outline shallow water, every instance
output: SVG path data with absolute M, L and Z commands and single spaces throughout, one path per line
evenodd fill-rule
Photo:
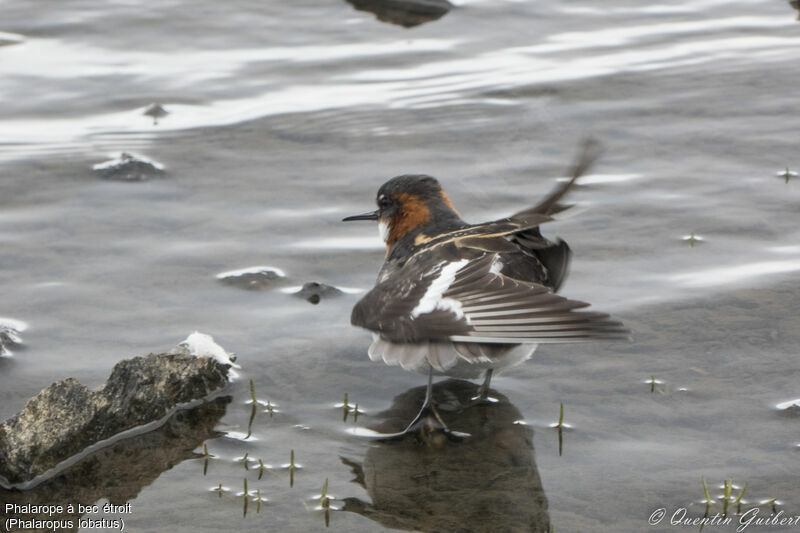
M 561 292 L 613 313 L 635 333 L 633 344 L 543 346 L 529 363 L 492 382 L 501 401 L 488 433 L 507 436 L 502 446 L 515 457 L 510 480 L 539 481 L 548 507 L 529 523 L 534 531 L 548 522 L 558 531 L 669 531 L 685 527 L 646 524 L 654 510 L 687 507 L 691 517 L 704 515 L 702 476 L 717 501 L 724 478 L 747 486 L 744 509 L 775 497 L 787 515 L 800 514 L 797 462 L 800 420 L 777 412 L 776 404 L 800 397 L 796 381 L 800 266 L 799 182 L 776 177 L 776 171 L 798 168 L 796 76 L 800 39 L 796 14 L 785 2 L 704 0 L 650 4 L 630 1 L 576 2 L 463 1 L 440 19 L 411 29 L 386 24 L 342 1 L 191 5 L 177 1 L 144 8 L 136 2 L 6 2 L 0 22 L 0 71 L 0 257 L 1 316 L 27 323 L 12 357 L 0 358 L 0 418 L 14 415 L 39 389 L 70 375 L 91 386 L 101 385 L 118 359 L 168 349 L 196 329 L 210 334 L 244 366 L 217 429 L 228 434 L 205 441 L 213 459 L 197 458 L 155 465 L 124 497 L 133 504 L 126 528 L 192 530 L 235 526 L 239 530 L 300 531 L 325 530 L 324 512 L 314 510 L 325 478 L 336 509 L 381 497 L 356 483 L 342 457 L 387 475 L 396 460 L 408 463 L 409 493 L 396 492 L 377 513 L 330 511 L 330 530 L 371 532 L 381 527 L 450 528 L 420 523 L 414 493 L 428 462 L 453 457 L 469 472 L 474 445 L 454 454 L 451 448 L 392 450 L 347 432 L 380 423 L 394 398 L 423 384 L 425 378 L 367 360 L 368 335 L 347 325 L 355 293 L 324 299 L 316 306 L 280 290 L 313 281 L 363 290 L 371 285 L 384 255 L 374 227 L 338 221 L 371 208 L 377 186 L 393 175 L 421 171 L 438 177 L 465 218 L 475 222 L 509 214 L 536 201 L 564 171 L 585 135 L 601 140 L 606 154 L 575 196 L 581 211 L 544 229 L 567 240 L 574 252 L 571 274 Z M 90 168 L 123 152 L 139 153 L 165 165 L 167 175 L 132 184 L 99 179 Z M 272 289 L 246 290 L 217 281 L 216 273 L 267 264 L 287 273 Z M 507 512 L 501 497 L 485 501 L 497 530 L 520 528 L 520 513 L 502 475 L 493 496 L 509 494 Z M 278 406 L 272 417 L 259 409 L 248 434 L 250 378 L 260 399 Z M 252 501 L 243 517 L 243 479 L 268 500 L 258 513 Z M 355 422 L 336 406 L 345 394 L 365 412 Z M 157 125 L 141 112 L 153 101 L 170 111 Z M 263 474 L 235 460 L 245 454 L 275 467 Z M 559 455 L 556 423 L 562 402 L 568 425 Z M 287 464 L 292 448 L 300 464 L 290 489 Z M 475 429 L 488 423 L 470 411 L 462 423 Z M 466 513 L 455 504 L 450 518 L 437 506 L 436 516 L 449 521 Z M 98 489 L 86 498 L 112 497 Z

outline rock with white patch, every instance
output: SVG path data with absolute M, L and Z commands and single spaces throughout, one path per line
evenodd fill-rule
M 340 296 L 345 293 L 337 287 L 323 283 L 314 281 L 312 282 L 305 283 L 299 291 L 292 293 L 296 296 L 304 299 L 313 304 L 317 304 L 324 298 L 328 298 Z
M 0 357 L 7 357 L 13 355 L 11 348 L 22 345 L 22 341 L 20 334 L 27 329 L 27 324 L 19 320 L 0 317 Z
M 0 46 L 19 44 L 23 43 L 25 41 L 25 37 L 22 35 L 5 32 L 0 32 Z
M 72 377 L 52 384 L 26 403 L 21 412 L 0 425 L 0 486 L 26 489 L 33 487 L 72 465 L 86 453 L 107 446 L 125 436 L 157 428 L 178 410 L 196 406 L 227 385 L 233 364 L 227 352 L 206 335 L 195 333 L 171 353 L 153 354 L 121 361 L 115 365 L 106 383 L 100 389 L 90 390 Z
M 164 166 L 159 163 L 140 156 L 128 153 L 121 153 L 120 157 L 96 164 L 92 168 L 94 173 L 105 179 L 119 181 L 145 181 L 151 178 L 160 176 L 165 173 Z
M 796 399 L 788 401 L 776 405 L 776 408 L 781 415 L 792 418 L 796 418 L 800 417 L 800 399 Z
M 215 342 L 212 336 L 195 331 L 170 351 L 169 354 L 189 355 L 197 357 L 204 357 L 213 359 L 223 365 L 228 365 L 239 370 L 241 366 L 235 363 L 236 358 Z
M 152 103 L 144 110 L 142 114 L 153 118 L 153 125 L 158 125 L 158 119 L 168 115 L 170 113 L 163 106 L 157 103 Z
M 46 506 L 39 512 L 33 509 L 2 509 L 5 519 L 66 521 L 71 520 L 74 524 L 87 513 L 77 505 L 90 506 L 101 500 L 120 506 L 136 498 L 141 491 L 155 482 L 161 474 L 185 461 L 197 459 L 196 449 L 202 448 L 204 442 L 220 435 L 216 428 L 231 401 L 231 396 L 221 396 L 196 407 L 176 412 L 158 429 L 122 439 L 113 445 L 83 455 L 80 460 L 57 475 L 29 490 L 0 490 L 0 503 L 7 504 Z M 59 504 L 61 509 L 54 509 L 50 506 Z M 54 531 L 42 528 L 36 531 Z
M 223 272 L 216 275 L 216 279 L 222 283 L 244 289 L 251 290 L 259 290 L 274 287 L 285 280 L 286 274 L 279 268 L 268 266 L 254 266 L 240 269 Z
M 428 22 L 437 20 L 449 12 L 454 6 L 446 0 L 347 0 L 356 10 L 371 12 L 380 21 L 409 28 Z

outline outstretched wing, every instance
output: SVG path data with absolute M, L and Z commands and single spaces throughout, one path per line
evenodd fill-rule
M 577 310 L 590 305 L 559 296 L 542 284 L 522 281 L 503 275 L 503 254 L 452 247 L 452 254 L 436 254 L 447 258 L 435 263 L 429 254 L 418 255 L 388 280 L 377 285 L 354 307 L 351 320 L 354 325 L 379 333 L 386 340 L 403 343 L 443 340 L 492 343 L 549 343 L 628 338 L 629 333 L 621 323 L 610 319 L 607 314 Z
M 515 247 L 507 243 L 505 250 L 497 246 L 502 240 L 497 237 L 503 237 L 534 254 L 544 265 L 549 273 L 550 284 L 557 291 L 565 278 L 571 254 L 566 242 L 559 240 L 555 243 L 543 237 L 539 229 L 539 225 L 552 221 L 556 215 L 573 206 L 561 202 L 579 178 L 591 168 L 600 155 L 601 149 L 597 142 L 590 139 L 584 142 L 581 151 L 568 174 L 570 178 L 557 186 L 545 197 L 535 205 L 506 218 L 471 226 L 431 238 L 423 242 L 421 248 L 412 256 L 424 254 L 432 249 L 453 244 L 459 247 L 471 247 L 480 248 L 486 251 L 515 251 Z

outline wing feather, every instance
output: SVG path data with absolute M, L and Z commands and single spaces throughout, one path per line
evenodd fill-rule
M 611 319 L 608 314 L 592 311 L 578 311 L 590 304 L 561 297 L 544 285 L 506 277 L 498 265 L 499 254 L 484 254 L 468 261 L 444 262 L 433 265 L 422 256 L 409 263 L 387 282 L 380 283 L 357 304 L 353 313 L 353 324 L 376 332 L 391 342 L 457 341 L 462 342 L 510 343 L 568 342 L 628 338 L 629 333 L 620 322 Z M 436 298 L 428 302 L 424 312 L 414 314 L 423 298 Z M 439 361 L 440 354 L 433 354 L 438 366 L 447 366 L 453 354 L 447 354 L 446 361 Z

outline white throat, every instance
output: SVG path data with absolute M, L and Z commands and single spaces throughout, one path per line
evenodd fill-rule
M 378 223 L 379 232 L 380 236 L 384 243 L 388 243 L 389 234 L 390 230 L 389 223 L 380 219 Z

